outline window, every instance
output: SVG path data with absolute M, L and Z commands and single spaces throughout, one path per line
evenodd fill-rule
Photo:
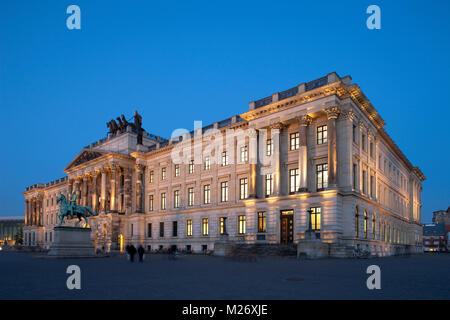
M 373 142 L 370 142 L 369 153 L 371 158 L 372 157 L 373 159 L 374 155 L 374 151 Z
M 248 196 L 248 180 L 247 178 L 243 178 L 239 180 L 240 188 L 239 199 L 246 199 Z
M 202 234 L 203 236 L 207 236 L 209 233 L 209 229 L 208 218 L 203 218 L 202 221 Z
M 227 234 L 226 233 L 226 219 L 228 218 L 224 217 L 221 217 L 219 221 L 219 231 L 221 235 Z
M 266 154 L 267 156 L 271 156 L 273 152 L 273 140 L 271 139 L 267 139 L 266 142 Z
M 357 185 L 357 176 L 358 172 L 357 168 L 357 164 L 353 164 L 353 189 L 356 189 Z
M 191 187 L 189 188 L 188 189 L 188 206 L 193 206 L 194 204 L 194 189 L 195 188 Z
M 359 220 L 358 207 L 356 207 L 355 212 L 355 236 L 358 237 L 359 237 Z
M 316 166 L 316 176 L 317 180 L 316 182 L 318 191 L 322 190 L 328 187 L 328 164 L 320 164 Z
M 227 166 L 228 164 L 228 155 L 226 151 L 225 151 L 223 152 L 222 153 L 222 166 Z
M 374 240 L 376 237 L 376 220 L 375 213 L 373 213 L 372 226 L 372 236 Z
M 245 215 L 241 215 L 239 216 L 238 217 L 238 234 L 245 234 L 246 230 L 246 219 Z
M 179 177 L 180 175 L 180 166 L 181 165 L 177 164 L 174 166 L 174 173 L 175 177 Z
M 193 232 L 192 234 L 193 227 L 192 229 L 192 219 L 191 221 L 190 219 L 186 221 L 186 235 L 188 236 L 192 236 Z
M 154 209 L 154 197 L 153 195 L 149 195 L 149 211 L 153 211 Z
M 166 168 L 165 167 L 161 169 L 161 179 L 164 180 L 166 179 Z
M 352 139 L 354 143 L 357 143 L 357 136 L 356 131 L 357 133 L 356 129 L 357 129 L 356 125 L 353 124 L 352 129 Z
M 221 202 L 227 202 L 228 200 L 228 182 L 221 182 Z
M 190 175 L 191 174 L 194 173 L 194 160 L 190 160 L 189 165 L 188 171 Z
M 265 232 L 266 232 L 266 228 L 267 222 L 266 213 L 264 212 L 258 212 L 258 232 L 262 233 Z
M 206 156 L 204 160 L 204 170 L 210 170 L 210 157 L 208 156 Z
M 265 195 L 266 197 L 270 196 L 273 192 L 273 174 L 266 174 L 265 177 Z
M 241 146 L 240 151 L 240 162 L 247 162 L 248 160 L 248 147 L 246 146 Z
M 366 182 L 367 178 L 367 174 L 366 170 L 363 170 L 362 177 L 362 185 L 363 193 L 365 194 L 367 193 L 366 186 L 367 180 Z
M 299 132 L 295 132 L 297 133 L 291 133 L 290 136 L 290 150 L 298 150 L 299 148 Z
M 160 222 L 160 228 L 159 233 L 160 237 L 164 237 L 164 222 Z
M 173 221 L 172 224 L 172 235 L 173 237 L 177 237 L 178 226 L 177 221 Z
M 210 204 L 210 193 L 211 189 L 209 183 L 208 185 L 204 185 L 204 193 L 203 191 L 204 195 L 204 204 Z
M 150 171 L 149 176 L 150 174 L 150 183 L 153 183 L 154 181 L 154 171 L 152 171 L 154 170 Z
M 166 193 L 161 193 L 161 210 L 165 210 L 166 208 Z
M 298 190 L 300 182 L 299 179 L 299 170 L 297 169 L 290 169 L 289 172 L 289 190 L 291 194 L 295 193 Z
M 327 143 L 327 125 L 317 126 L 317 144 L 323 144 Z
M 364 237 L 367 238 L 368 232 L 368 220 L 367 211 L 364 211 Z
M 311 208 L 310 209 L 310 213 L 311 229 L 314 230 L 320 231 L 321 227 L 321 208 L 319 207 L 313 207 Z
M 366 135 L 364 134 L 362 134 L 362 140 L 361 138 L 362 142 L 361 140 L 362 150 L 365 151 L 366 151 Z
M 179 208 L 180 204 L 179 203 L 180 198 L 179 200 L 179 190 L 175 190 L 177 191 L 174 191 L 174 208 Z
M 370 195 L 373 199 L 375 196 L 375 180 L 373 175 L 371 175 L 370 178 Z
M 149 223 L 147 225 L 147 234 L 148 238 L 151 238 L 152 236 L 152 225 L 153 224 Z

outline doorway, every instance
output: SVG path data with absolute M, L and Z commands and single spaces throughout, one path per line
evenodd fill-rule
M 283 244 L 289 244 L 293 243 L 294 228 L 293 227 L 293 210 L 282 210 L 280 216 L 280 243 Z

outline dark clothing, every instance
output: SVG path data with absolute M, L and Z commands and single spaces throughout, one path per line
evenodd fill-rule
M 143 258 L 145 250 L 143 250 L 145 249 L 141 246 L 140 245 L 137 251 L 139 256 L 139 262 L 143 262 Z
M 129 249 L 130 259 L 131 262 L 134 262 L 134 255 L 135 255 L 137 251 L 135 247 L 133 246 L 135 245 L 130 245 Z

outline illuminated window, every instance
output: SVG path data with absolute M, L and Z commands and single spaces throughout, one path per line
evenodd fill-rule
M 164 180 L 166 179 L 166 168 L 165 167 L 161 169 L 161 179 Z
M 290 136 L 290 150 L 298 150 L 299 148 L 299 142 L 300 144 L 299 137 L 299 132 L 295 132 L 297 133 L 291 133 Z
M 160 228 L 159 233 L 160 237 L 164 237 L 164 222 L 160 222 Z
M 209 183 L 208 185 L 204 185 L 203 190 L 205 191 L 203 192 L 204 198 L 203 196 L 204 200 L 204 204 L 210 204 L 210 195 L 211 189 Z
M 222 153 L 222 164 L 220 165 L 224 166 L 227 166 L 228 164 L 228 155 L 226 151 L 225 151 L 223 152 Z
M 188 189 L 188 206 L 193 206 L 194 204 L 194 189 L 195 188 L 191 187 L 189 188 Z
M 297 169 L 290 169 L 289 172 L 289 183 L 290 193 L 292 194 L 296 192 L 297 192 L 300 183 L 299 176 L 299 170 Z
M 273 151 L 273 140 L 271 139 L 267 139 L 266 142 L 266 154 L 267 156 L 271 156 Z
M 367 238 L 368 232 L 368 220 L 367 211 L 364 211 L 364 237 Z
M 321 227 L 321 208 L 319 207 L 314 207 L 310 208 L 311 212 L 310 213 L 311 229 L 314 230 L 320 231 Z
M 166 208 L 166 193 L 161 193 L 161 210 L 165 210 Z
M 317 190 L 320 191 L 328 187 L 328 164 L 320 164 L 316 166 L 316 176 L 317 182 L 316 180 L 317 186 Z
M 267 222 L 266 213 L 264 212 L 258 212 L 258 232 L 263 233 L 261 232 L 266 232 L 266 226 Z
M 228 200 L 228 182 L 221 182 L 221 202 L 227 202 Z
M 238 216 L 238 233 L 241 234 L 245 234 L 246 230 L 246 219 L 245 215 L 242 215 Z
M 179 190 L 175 190 L 177 191 L 174 191 L 174 208 L 179 208 Z
M 248 198 L 248 180 L 247 178 L 243 178 L 239 180 L 240 188 L 239 199 L 244 199 Z
M 149 195 L 149 211 L 153 211 L 154 209 L 154 197 L 153 195 Z
M 151 173 L 149 174 L 150 178 L 150 183 L 153 183 L 154 181 L 154 171 L 153 170 L 149 172 Z
M 219 221 L 219 231 L 221 235 L 226 234 L 226 219 L 228 218 L 224 217 L 221 217 Z
M 247 146 L 242 146 L 240 149 L 240 162 L 247 162 L 248 160 L 248 150 Z
M 207 236 L 209 233 L 209 227 L 208 218 L 203 218 L 202 221 L 202 234 L 203 236 Z
M 194 160 L 190 160 L 188 170 L 189 174 L 195 173 L 194 172 Z
M 265 195 L 266 197 L 270 196 L 273 192 L 273 174 L 266 174 L 265 177 Z
M 177 163 L 174 167 L 174 173 L 175 177 L 181 176 L 180 175 L 180 165 L 178 164 Z
M 327 143 L 327 125 L 317 126 L 317 144 L 323 144 Z
M 208 156 L 206 156 L 204 160 L 204 170 L 210 170 L 210 157 Z
M 187 220 L 186 223 L 186 232 L 187 236 L 192 236 L 192 220 Z
M 173 221 L 172 224 L 172 235 L 173 237 L 177 237 L 178 228 L 178 224 L 177 221 Z

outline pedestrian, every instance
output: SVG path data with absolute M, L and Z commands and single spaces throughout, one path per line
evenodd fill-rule
M 137 251 L 134 245 L 130 245 L 130 261 L 133 262 L 134 262 L 134 255 L 135 255 Z
M 139 258 L 139 262 L 143 262 L 144 253 L 145 251 L 142 245 L 139 245 L 138 250 L 137 250 Z

